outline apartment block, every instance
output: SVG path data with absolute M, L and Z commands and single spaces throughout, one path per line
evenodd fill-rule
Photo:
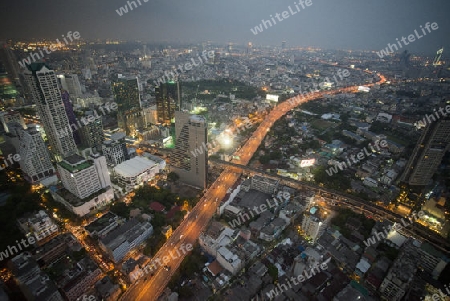
M 150 236 L 153 234 L 153 228 L 151 224 L 147 222 L 141 223 L 135 219 L 131 219 L 110 233 L 100 241 L 100 246 L 109 256 L 112 261 L 117 262 L 124 258 L 127 253 L 134 248 L 136 248 Z

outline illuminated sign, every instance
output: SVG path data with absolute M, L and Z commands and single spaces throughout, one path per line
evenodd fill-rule
M 266 96 L 266 100 L 275 101 L 273 102 L 278 102 L 279 95 L 278 97 L 278 95 L 268 94 Z
M 368 87 L 363 86 L 359 86 L 358 89 L 358 91 L 367 92 L 371 91 L 370 90 L 370 88 Z
M 307 160 L 302 160 L 300 163 L 300 167 L 308 167 L 314 165 L 315 161 L 315 159 L 305 159 Z

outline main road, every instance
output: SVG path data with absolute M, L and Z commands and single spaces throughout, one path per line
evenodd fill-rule
M 217 179 L 209 188 L 196 206 L 189 215 L 174 232 L 153 258 L 162 260 L 164 256 L 170 256 L 169 269 L 161 267 L 152 275 L 145 275 L 128 289 L 120 300 L 128 300 L 132 301 L 139 300 L 145 301 L 156 300 L 163 291 L 183 260 L 185 255 L 182 251 L 182 245 L 190 244 L 194 245 L 200 234 L 206 226 L 216 211 L 219 202 L 226 194 L 228 189 L 231 188 L 241 175 L 241 170 L 230 166 L 225 169 Z M 303 103 L 322 97 L 327 94 L 350 93 L 357 91 L 358 86 L 352 86 L 343 88 L 321 92 L 319 91 L 303 95 L 299 95 L 279 104 L 270 112 L 241 149 L 234 154 L 240 158 L 232 161 L 235 163 L 243 165 L 247 165 L 268 132 L 275 122 L 292 109 Z M 387 80 L 380 75 L 381 80 L 377 83 L 383 83 Z M 174 254 L 182 254 L 179 256 Z M 365 86 L 372 86 L 372 84 Z

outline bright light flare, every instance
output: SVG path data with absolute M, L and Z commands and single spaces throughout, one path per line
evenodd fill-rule
M 218 140 L 222 147 L 225 148 L 229 148 L 231 147 L 233 143 L 233 137 L 225 133 L 221 134 L 223 135 L 220 135 Z

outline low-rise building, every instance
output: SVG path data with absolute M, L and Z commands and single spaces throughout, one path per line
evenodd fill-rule
M 118 216 L 111 212 L 108 212 L 101 217 L 95 220 L 88 225 L 84 227 L 87 232 L 91 237 L 95 236 L 99 238 L 103 238 L 109 233 L 113 230 L 118 227 L 119 223 L 121 220 Z
M 234 253 L 228 248 L 224 246 L 221 246 L 217 251 L 217 260 L 221 265 L 223 267 L 227 270 L 234 275 L 236 275 L 242 268 L 244 264 L 244 263 L 238 255 Z
M 98 294 L 102 301 L 113 301 L 118 300 L 118 298 L 122 292 L 118 284 L 114 284 L 110 278 L 108 277 L 110 276 L 106 276 L 103 278 L 95 284 L 95 287 Z
M 28 252 L 24 252 L 8 261 L 8 266 L 13 275 L 16 282 L 25 297 L 29 301 L 62 301 L 64 300 L 53 281 L 51 281 L 47 274 L 41 271 L 37 263 Z
M 399 254 L 399 255 L 390 269 L 380 286 L 379 291 L 383 300 L 397 301 L 402 300 L 411 283 L 417 270 L 416 263 L 418 255 L 415 251 L 408 250 Z
M 52 239 L 46 243 L 34 250 L 33 254 L 35 259 L 41 267 L 45 267 L 59 257 L 69 248 L 74 251 L 78 251 L 82 249 L 82 247 L 73 235 L 69 233 L 65 233 L 57 236 Z
M 114 168 L 114 172 L 117 183 L 119 186 L 125 189 L 125 191 L 130 191 L 134 189 L 138 186 L 154 178 L 156 174 L 160 172 L 161 168 L 160 167 L 161 165 L 145 157 L 140 157 L 138 156 L 123 162 L 118 165 Z
M 153 228 L 151 224 L 147 222 L 141 223 L 135 219 L 131 219 L 110 233 L 100 241 L 100 246 L 109 256 L 114 262 L 120 261 L 129 251 L 138 246 L 143 242 L 151 235 L 153 234 Z
M 79 216 L 83 216 L 90 213 L 91 211 L 99 209 L 109 204 L 114 198 L 114 191 L 112 188 L 102 189 L 92 195 L 83 199 L 79 198 L 66 189 L 62 187 L 56 187 L 54 186 L 50 188 L 50 191 L 55 200 L 61 203 L 70 211 L 75 214 Z
M 274 194 L 278 187 L 279 181 L 270 178 L 264 177 L 258 175 L 254 175 L 251 180 L 251 189 L 253 189 L 269 194 Z
M 209 254 L 213 256 L 217 256 L 218 249 L 223 246 L 229 245 L 233 241 L 237 235 L 234 230 L 228 227 L 224 227 L 221 223 L 217 222 L 213 222 L 206 233 L 201 233 L 199 239 L 199 243 L 202 248 Z
M 275 240 L 281 233 L 286 227 L 288 224 L 285 220 L 280 218 L 276 218 L 269 224 L 262 228 L 259 235 L 259 239 L 261 239 L 269 242 Z
M 95 283 L 101 279 L 102 272 L 92 259 L 85 257 L 79 261 L 74 263 L 70 268 L 64 271 L 63 275 L 57 282 L 60 289 L 64 294 L 68 301 L 77 301 L 79 297 L 88 291 Z
M 41 210 L 35 213 L 29 214 L 23 217 L 18 219 L 18 223 L 22 231 L 27 237 L 31 235 L 35 237 L 36 244 L 39 246 L 45 243 L 57 235 L 59 231 L 59 228 L 54 222 L 47 214 L 45 211 Z
M 365 177 L 367 178 L 364 178 L 363 184 L 369 187 L 378 187 L 378 182 L 376 180 L 369 177 Z
M 358 144 L 364 142 L 365 140 L 364 138 L 359 135 L 347 130 L 343 130 L 342 132 L 344 136 L 348 137 L 356 141 Z

